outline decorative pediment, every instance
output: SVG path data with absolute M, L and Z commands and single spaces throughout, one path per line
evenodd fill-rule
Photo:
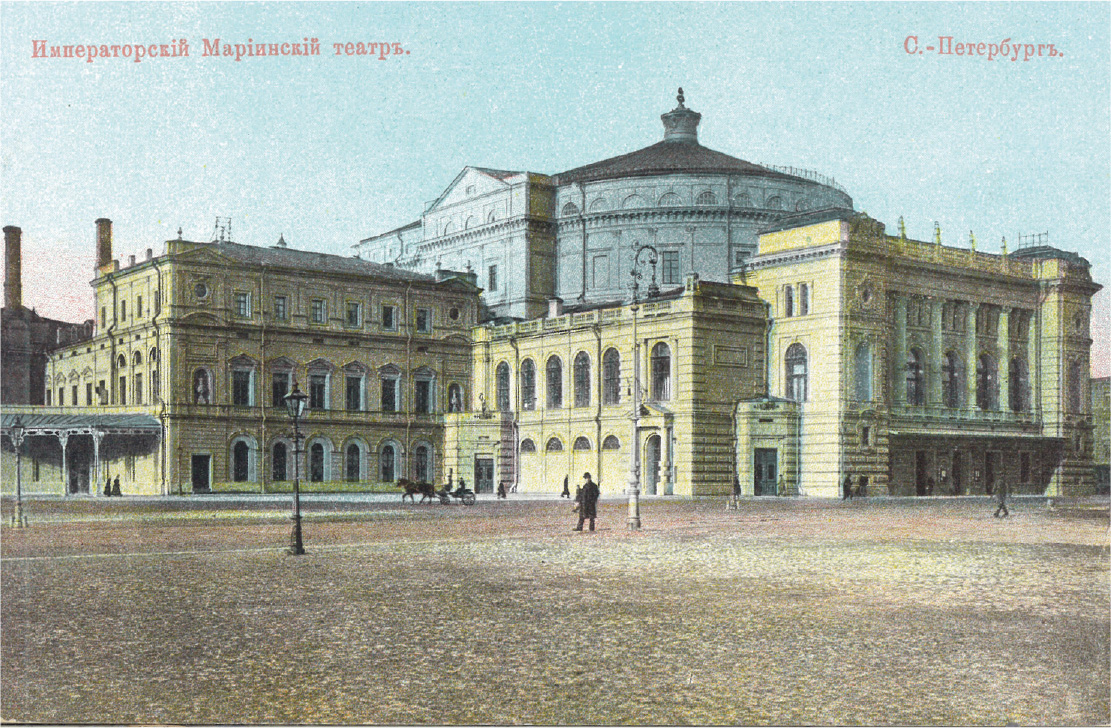
M 253 368 L 258 364 L 255 360 L 244 354 L 240 354 L 229 360 L 229 367 L 242 369 Z
M 306 366 L 306 370 L 312 372 L 332 372 L 335 368 L 333 364 L 325 359 L 319 358 L 309 362 Z
M 401 371 L 395 364 L 387 364 L 379 368 L 379 374 L 384 377 L 396 377 L 401 375 Z
M 70 370 L 68 377 L 70 381 L 76 381 L 80 380 L 81 374 L 76 370 Z
M 358 361 L 351 361 L 344 365 L 343 369 L 347 372 L 355 374 L 365 374 L 369 369 L 366 365 Z
M 426 366 L 421 366 L 414 370 L 413 373 L 414 378 L 433 379 L 436 377 L 436 372 L 432 369 Z
M 268 364 L 269 369 L 273 371 L 286 371 L 296 369 L 296 362 L 288 357 L 282 356 L 271 360 Z
M 505 180 L 519 173 L 514 172 L 481 168 L 466 166 L 429 207 L 424 215 L 428 215 L 439 209 L 448 207 L 467 200 L 493 192 L 507 189 L 510 185 Z

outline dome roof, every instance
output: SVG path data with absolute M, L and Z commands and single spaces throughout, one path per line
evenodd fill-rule
M 702 115 L 685 107 L 683 93 L 680 87 L 677 108 L 660 116 L 665 128 L 664 140 L 633 152 L 586 165 L 554 175 L 555 185 L 562 185 L 626 177 L 647 176 L 682 173 L 691 174 L 730 174 L 784 179 L 814 184 L 811 180 L 773 170 L 702 146 L 697 140 L 697 127 Z

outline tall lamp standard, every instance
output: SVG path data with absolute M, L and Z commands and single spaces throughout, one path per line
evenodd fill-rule
M 23 512 L 21 493 L 21 447 L 26 433 L 20 418 L 16 416 L 9 430 L 9 437 L 14 447 L 16 454 L 16 474 L 17 496 L 13 518 L 13 527 L 22 528 L 27 525 Z
M 299 492 L 299 464 L 300 456 L 299 445 L 300 441 L 299 420 L 303 414 L 308 396 L 299 389 L 295 380 L 292 389 L 284 398 L 287 411 L 293 422 L 294 434 L 294 476 L 293 528 L 289 553 L 293 555 L 303 555 L 305 551 L 303 546 Z
M 637 330 L 637 315 L 639 308 L 639 281 L 643 275 L 640 269 L 642 252 L 649 252 L 646 262 L 652 266 L 652 278 L 648 290 L 648 298 L 656 298 L 659 294 L 659 288 L 656 282 L 656 267 L 658 260 L 658 252 L 653 246 L 645 244 L 639 247 L 634 255 L 633 267 L 630 273 L 632 280 L 632 304 L 630 308 L 632 314 L 633 354 L 633 378 L 632 451 L 627 491 L 628 503 L 627 530 L 638 530 L 641 526 L 639 508 L 640 474 L 639 427 L 641 400 L 639 341 Z

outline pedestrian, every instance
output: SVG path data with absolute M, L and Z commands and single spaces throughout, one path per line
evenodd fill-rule
M 570 498 L 569 485 L 569 476 L 566 474 L 563 483 L 563 489 L 560 497 L 563 498 L 563 497 Z
M 936 484 L 934 479 L 931 477 L 927 479 L 926 492 L 926 496 L 932 496 L 934 489 Z
M 111 486 L 111 478 L 110 474 L 106 476 L 106 480 L 104 490 L 104 496 L 109 497 L 112 495 Z
M 117 497 L 121 496 L 120 480 L 118 474 L 113 483 L 111 495 Z
M 585 520 L 589 519 L 589 531 L 595 531 L 596 507 L 600 493 L 598 485 L 592 481 L 590 473 L 586 472 L 583 476 L 585 482 L 578 490 L 576 497 L 577 507 L 579 519 L 578 524 L 573 530 L 582 531 Z
M 777 495 L 781 497 L 787 495 L 784 476 L 780 475 L 778 482 L 777 489 Z
M 852 501 L 853 497 L 852 486 L 852 479 L 851 474 L 845 476 L 843 484 L 843 493 L 842 500 L 847 500 Z
M 500 499 L 505 499 L 507 496 L 506 486 L 504 481 L 499 481 L 499 484 L 497 492 L 497 497 Z
M 995 490 L 995 494 L 998 505 L 993 517 L 1002 517 L 1004 518 L 1009 516 L 1009 510 L 1006 504 L 1006 500 L 1008 488 L 1006 481 L 1001 481 L 997 486 Z

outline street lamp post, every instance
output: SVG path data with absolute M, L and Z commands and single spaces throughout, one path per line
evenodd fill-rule
M 300 456 L 299 445 L 300 441 L 299 422 L 302 415 L 308 398 L 306 394 L 300 391 L 295 380 L 292 389 L 284 399 L 288 413 L 293 422 L 294 432 L 294 476 L 293 527 L 289 552 L 292 555 L 303 555 L 305 551 L 303 546 L 299 492 L 299 462 Z
M 23 513 L 21 494 L 21 449 L 25 434 L 25 430 L 19 416 L 16 416 L 9 430 L 9 437 L 14 447 L 16 454 L 16 474 L 17 496 L 13 518 L 13 527 L 22 528 L 27 525 L 26 519 Z
M 633 267 L 630 273 L 632 280 L 632 304 L 630 308 L 632 316 L 633 356 L 633 400 L 631 453 L 627 492 L 628 500 L 627 530 L 638 530 L 641 526 L 639 507 L 640 476 L 639 424 L 641 404 L 641 395 L 639 343 L 637 328 L 637 316 L 639 308 L 639 281 L 643 275 L 640 269 L 642 252 L 648 251 L 649 255 L 646 260 L 652 267 L 652 278 L 648 290 L 648 298 L 655 298 L 660 294 L 656 279 L 656 267 L 658 260 L 658 253 L 652 245 L 642 245 L 634 252 Z

